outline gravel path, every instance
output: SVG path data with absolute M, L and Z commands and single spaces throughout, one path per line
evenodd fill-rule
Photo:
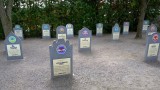
M 134 40 L 135 33 L 132 33 L 127 36 L 120 36 L 120 41 L 112 41 L 112 37 L 111 34 L 100 37 L 93 36 L 92 42 L 91 53 L 78 53 L 78 38 L 76 37 L 70 40 L 70 43 L 73 44 L 73 68 L 74 76 L 72 80 L 65 78 L 60 78 L 55 80 L 51 80 L 50 70 L 49 51 L 49 46 L 55 39 L 44 40 L 39 38 L 25 39 L 22 43 L 24 58 L 23 60 L 13 61 L 7 61 L 4 51 L 3 41 L 0 41 L 0 90 L 160 90 L 160 62 L 152 63 L 148 63 L 144 62 L 145 44 L 145 38 L 140 40 Z

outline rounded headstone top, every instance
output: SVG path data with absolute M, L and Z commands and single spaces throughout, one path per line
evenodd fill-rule
M 68 23 L 66 26 L 66 28 L 72 28 L 74 26 L 72 24 Z
M 15 28 L 20 28 L 20 25 L 15 25 Z
M 62 26 L 58 26 L 56 29 L 57 32 L 61 33 L 65 33 L 67 29 L 65 28 L 67 27 L 60 25 Z

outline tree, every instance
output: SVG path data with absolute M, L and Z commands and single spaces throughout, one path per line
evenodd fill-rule
M 136 37 L 134 38 L 138 39 L 141 39 L 142 37 L 142 28 L 145 15 L 147 7 L 147 0 L 141 0 L 139 1 L 141 6 L 140 7 L 140 11 L 138 19 L 138 23 Z
M 14 1 L 15 0 L 0 0 L 0 15 L 1 21 L 3 28 L 5 36 L 6 37 L 12 30 L 12 18 L 11 13 L 12 15 L 12 9 Z

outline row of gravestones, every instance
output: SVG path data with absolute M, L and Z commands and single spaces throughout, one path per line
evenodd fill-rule
M 50 29 L 50 25 L 48 24 L 43 24 L 42 27 L 42 37 L 43 39 L 47 39 L 51 38 Z M 65 31 L 64 32 L 66 31 L 67 35 L 66 33 L 67 36 L 63 36 L 65 35 L 63 34 L 56 37 L 63 37 L 70 38 L 74 37 L 74 32 L 73 25 L 71 24 L 67 24 L 66 27 L 67 30 L 63 30 Z M 120 28 L 118 24 L 116 23 L 112 29 L 113 39 L 114 40 L 120 39 L 119 38 L 120 32 Z M 15 35 L 16 35 L 21 39 L 23 40 L 23 31 L 21 27 L 19 26 L 21 25 L 15 25 L 15 27 L 13 28 Z M 103 25 L 102 23 L 98 23 L 97 25 L 96 23 L 96 36 L 102 36 L 103 34 Z M 123 25 L 123 34 L 126 35 L 129 33 L 129 22 L 124 22 Z M 144 20 L 142 31 L 145 32 L 147 31 L 149 24 L 149 20 Z M 59 30 L 57 33 L 58 35 Z
M 43 39 L 47 39 L 51 38 L 50 29 L 50 25 L 48 24 L 43 24 L 42 27 L 42 37 Z M 74 32 L 73 25 L 71 24 L 67 24 L 66 27 L 67 30 L 65 30 L 64 29 L 64 33 L 66 31 L 67 35 L 68 36 L 63 36 L 63 35 L 62 33 L 62 38 L 63 37 L 71 38 L 74 37 Z M 23 40 L 24 37 L 22 28 L 21 29 L 20 25 L 15 25 L 15 27 L 13 28 L 15 35 L 16 35 L 21 39 Z M 98 36 L 102 36 L 103 34 L 103 24 L 102 23 L 98 23 L 97 25 L 96 23 L 96 35 Z M 115 37 L 112 38 L 118 38 L 119 36 L 120 28 L 118 24 L 115 24 L 114 28 L 113 26 L 114 30 L 112 30 Z M 123 34 L 128 34 L 129 30 L 129 22 L 124 22 L 123 27 Z M 56 33 L 61 33 L 59 31 Z M 61 35 L 59 36 L 57 37 L 61 37 Z M 59 28 L 60 27 L 56 28 L 59 29 Z M 63 32 L 63 30 L 61 31 Z
M 58 32 L 57 36 L 58 37 L 60 38 L 55 41 L 54 41 L 52 45 L 49 46 L 50 56 L 50 58 L 51 74 L 52 78 L 54 78 L 60 76 L 71 76 L 72 78 L 73 72 L 73 46 L 71 45 L 70 44 L 68 40 L 67 40 L 63 38 L 67 36 L 65 35 L 61 35 L 65 33 L 65 28 L 64 26 L 60 26 L 57 28 Z M 157 34 L 157 27 L 153 24 L 151 24 L 147 31 L 147 41 L 146 46 L 145 57 L 146 61 L 156 61 L 158 57 L 159 49 L 159 45 L 160 41 L 159 36 L 160 36 L 158 32 Z M 5 41 L 5 47 L 7 54 L 7 58 L 8 60 L 23 59 L 22 47 L 21 43 L 21 39 L 17 37 L 14 33 L 10 33 L 7 37 Z M 91 51 L 91 40 L 92 34 L 90 30 L 86 28 L 82 28 L 79 32 L 79 40 L 78 38 L 79 44 L 79 51 Z M 58 35 L 59 34 L 60 32 L 60 35 Z

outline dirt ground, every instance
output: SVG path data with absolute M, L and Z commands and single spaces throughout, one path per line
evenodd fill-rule
M 87 52 L 83 53 L 78 52 L 78 40 L 77 36 L 70 40 L 70 42 L 73 46 L 73 72 L 74 74 L 73 79 L 64 78 L 60 78 L 53 80 L 51 78 L 50 64 L 49 47 L 52 43 L 55 38 L 49 39 L 50 40 L 45 40 L 38 38 L 25 39 L 22 43 L 24 58 L 23 60 L 7 61 L 6 56 L 4 52 L 4 48 L 3 41 L 0 41 L 0 90 L 160 90 L 160 62 L 152 63 L 146 63 L 144 59 L 146 38 L 139 40 L 134 40 L 135 33 L 131 33 L 126 36 L 121 35 L 119 41 L 113 41 L 111 34 L 105 35 L 103 37 L 99 37 L 93 36 L 92 41 L 91 53 Z M 158 60 L 159 62 L 159 57 Z

